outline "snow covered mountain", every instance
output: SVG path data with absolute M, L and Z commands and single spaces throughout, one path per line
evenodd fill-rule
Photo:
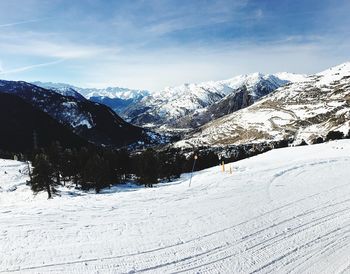
M 0 273 L 213 273 L 350 273 L 350 186 L 349 182 L 350 144 L 349 139 L 317 145 L 297 147 L 274 150 L 258 156 L 232 163 L 233 173 L 223 172 L 216 166 L 193 174 L 192 183 L 189 188 L 189 174 L 183 174 L 179 181 L 157 185 L 151 189 L 132 185 L 116 186 L 101 191 L 98 195 L 63 187 L 59 189 L 61 196 L 47 201 L 47 194 L 42 192 L 34 196 L 27 183 L 26 163 L 0 159 Z
M 75 98 L 79 100 L 83 100 L 86 98 L 76 90 L 74 86 L 64 84 L 47 82 L 43 83 L 44 82 L 35 81 L 37 82 L 32 82 L 32 84 L 46 89 L 52 90 L 64 96 L 70 96 Z
M 65 96 L 52 90 L 46 89 L 24 82 L 6 81 L 0 80 L 0 93 L 7 93 L 15 95 L 21 98 L 35 107 L 48 114 L 58 122 L 71 128 L 76 134 L 93 143 L 106 145 L 119 146 L 125 145 L 139 141 L 146 141 L 147 137 L 143 129 L 133 126 L 126 122 L 105 105 L 95 103 L 85 99 L 78 99 L 74 96 Z
M 65 84 L 47 83 L 34 82 L 35 84 L 45 88 L 52 89 L 64 95 L 69 95 L 78 98 L 80 93 L 90 100 L 107 105 L 122 117 L 128 121 L 136 125 L 157 128 L 161 126 L 165 128 L 195 128 L 204 124 L 214 119 L 248 106 L 274 90 L 292 81 L 300 81 L 307 76 L 285 72 L 273 75 L 257 73 L 237 76 L 227 80 L 206 82 L 198 84 L 186 84 L 175 87 L 168 87 L 161 91 L 153 93 L 140 90 L 132 90 L 124 88 L 112 87 L 104 89 L 81 88 Z
M 189 128 L 197 127 L 213 119 L 235 111 L 250 105 L 264 96 L 294 79 L 300 79 L 306 76 L 288 74 L 286 73 L 280 78 L 274 75 L 266 75 L 259 73 L 252 73 L 254 74 L 242 75 L 227 80 L 206 82 L 198 84 L 186 84 L 176 87 L 171 88 L 169 87 L 159 92 L 151 94 L 151 96 L 144 97 L 139 103 L 131 105 L 125 110 L 124 116 L 129 118 L 132 123 L 140 125 L 160 126 L 165 125 L 172 127 Z M 226 107 L 231 104 L 233 107 Z
M 221 146 L 229 144 L 239 144 L 253 142 L 258 142 L 273 141 L 287 139 L 293 139 L 297 144 L 303 140 L 310 142 L 318 137 L 324 138 L 329 131 L 340 131 L 347 135 L 350 128 L 350 62 L 329 69 L 317 74 L 308 76 L 303 80 L 288 84 L 278 89 L 253 105 L 249 107 L 215 120 L 207 124 L 195 131 L 191 133 L 183 140 L 175 145 L 180 147 L 205 146 Z
M 40 82 L 32 82 L 36 85 L 44 88 L 53 90 L 63 95 L 68 96 L 72 96 L 76 98 L 80 99 L 84 96 L 85 98 L 90 100 L 94 102 L 105 104 L 111 108 L 118 114 L 124 118 L 129 118 L 124 116 L 124 111 L 129 105 L 134 104 L 138 102 L 143 98 L 151 94 L 145 90 L 135 90 L 126 88 L 114 87 L 109 87 L 101 89 L 93 88 L 84 88 L 78 87 L 71 85 L 62 83 Z

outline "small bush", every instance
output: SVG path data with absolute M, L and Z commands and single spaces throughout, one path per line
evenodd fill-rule
M 324 139 L 322 137 L 318 137 L 312 140 L 312 144 L 319 144 L 324 142 Z
M 344 134 L 342 132 L 338 131 L 331 131 L 327 134 L 326 139 L 326 141 L 333 140 L 343 139 L 344 138 Z

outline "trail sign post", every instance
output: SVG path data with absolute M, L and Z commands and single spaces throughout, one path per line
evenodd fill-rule
M 192 178 L 195 166 L 196 161 L 198 158 L 198 156 L 196 155 L 194 155 L 194 160 L 192 169 L 190 177 L 189 186 L 190 188 L 191 184 Z

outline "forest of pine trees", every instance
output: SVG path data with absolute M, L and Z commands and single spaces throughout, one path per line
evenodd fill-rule
M 86 190 L 94 190 L 98 193 L 104 188 L 128 181 L 133 181 L 146 187 L 150 187 L 162 180 L 170 180 L 178 177 L 184 172 L 188 171 L 189 164 L 185 157 L 173 151 L 163 152 L 157 152 L 151 148 L 138 153 L 131 154 L 126 150 L 118 150 L 114 151 L 93 147 L 84 147 L 80 149 L 63 149 L 58 142 L 54 142 L 49 148 L 36 151 L 31 158 L 32 168 L 30 185 L 34 192 L 45 191 L 48 193 L 48 198 L 52 198 L 56 191 L 57 186 L 69 184 L 79 189 Z
M 184 155 L 184 152 L 174 149 L 159 151 L 149 148 L 143 151 L 131 152 L 125 149 L 117 150 L 98 148 L 94 146 L 78 148 L 63 148 L 58 142 L 54 142 L 50 147 L 43 149 L 38 149 L 28 155 L 21 154 L 20 160 L 29 159 L 32 163 L 32 170 L 30 173 L 30 180 L 29 184 L 34 192 L 46 191 L 50 199 L 57 191 L 58 186 L 68 184 L 82 190 L 94 190 L 97 194 L 104 188 L 114 185 L 132 181 L 146 187 L 151 187 L 155 184 L 164 180 L 169 181 L 178 177 L 183 173 L 192 171 L 193 159 L 194 153 L 199 156 L 194 169 L 195 171 L 218 165 L 221 160 L 236 161 L 262 153 L 272 149 L 271 144 L 267 143 L 256 145 L 247 144 L 249 145 L 234 146 L 231 148 L 220 149 L 226 151 L 226 159 L 218 158 L 219 152 L 208 148 L 200 148 L 199 151 L 187 153 L 187 159 Z M 326 141 L 335 139 L 350 138 L 350 133 L 345 136 L 340 132 L 332 131 L 326 136 Z M 282 140 L 273 144 L 273 148 L 286 147 L 290 141 Z M 0 151 L 2 155 L 13 158 L 13 154 Z M 321 138 L 319 138 L 312 143 L 319 143 L 325 141 Z

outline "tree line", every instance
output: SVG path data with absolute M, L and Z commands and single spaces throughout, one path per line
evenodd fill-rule
M 132 153 L 126 150 L 111 150 L 93 147 L 84 147 L 77 149 L 62 148 L 58 142 L 54 142 L 48 149 L 41 149 L 33 153 L 31 157 L 32 167 L 29 184 L 34 192 L 47 191 L 49 199 L 55 194 L 59 185 L 71 185 L 79 189 L 86 190 L 94 190 L 98 193 L 104 188 L 129 181 L 133 181 L 146 187 L 150 187 L 162 180 L 170 180 L 178 177 L 189 169 L 190 164 L 189 159 L 173 150 L 158 152 L 150 148 L 140 152 Z
M 137 152 L 124 149 L 114 150 L 92 146 L 77 148 L 64 148 L 57 142 L 52 143 L 49 147 L 35 150 L 28 154 L 17 154 L 21 160 L 30 160 L 32 164 L 29 183 L 33 192 L 47 191 L 49 199 L 56 193 L 58 186 L 68 184 L 82 190 L 94 190 L 97 194 L 104 188 L 114 185 L 132 181 L 146 187 L 151 187 L 158 182 L 178 178 L 181 174 L 192 170 L 194 155 L 199 156 L 193 169 L 196 171 L 217 165 L 222 161 L 236 161 L 262 153 L 274 148 L 286 147 L 293 140 L 282 140 L 270 143 L 250 144 L 221 148 L 197 148 L 197 151 L 183 151 L 179 149 L 170 149 L 159 151 L 150 148 Z M 343 133 L 336 131 L 330 131 L 324 140 L 320 137 L 312 141 L 312 143 L 320 143 L 326 141 L 345 138 L 350 138 L 350 132 L 345 137 Z M 0 151 L 3 156 L 14 157 L 11 153 Z

